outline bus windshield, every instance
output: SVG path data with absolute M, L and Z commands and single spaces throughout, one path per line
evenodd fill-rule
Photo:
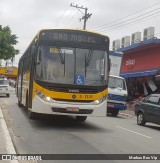
M 106 51 L 95 50 L 87 49 L 74 48 L 64 47 L 42 46 L 40 47 L 41 55 L 41 62 L 36 65 L 36 79 L 39 80 L 51 83 L 66 84 L 71 84 L 92 85 L 105 85 L 106 83 L 104 76 L 105 65 L 104 61 L 107 56 L 107 55 Z
M 109 82 L 108 87 L 111 88 L 119 88 L 123 90 L 126 90 L 125 80 L 122 78 L 115 77 L 109 76 Z

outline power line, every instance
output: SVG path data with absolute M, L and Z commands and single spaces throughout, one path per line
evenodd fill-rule
M 63 20 L 61 19 L 67 12 L 70 7 L 71 6 L 68 6 L 65 11 L 61 14 L 57 23 L 57 26 L 60 22 L 61 21 Z M 67 13 L 67 18 L 71 13 L 73 11 L 70 11 L 68 15 Z M 76 0 L 72 3 L 79 1 L 80 0 Z
M 66 25 L 66 26 L 72 23 L 71 20 L 72 19 L 78 14 L 78 10 L 68 21 Z
M 148 7 L 136 12 L 130 14 L 126 16 L 111 22 L 107 23 L 104 24 L 104 25 L 98 26 L 92 29 L 94 30 L 98 30 L 99 28 L 102 29 L 100 28 L 107 26 L 105 25 L 111 24 L 113 23 L 121 20 L 134 15 L 143 11 L 147 9 L 157 5 L 160 4 L 160 2 L 155 4 L 154 4 Z
M 77 8 L 78 10 L 81 9 L 85 10 L 85 13 L 82 13 L 85 15 L 80 19 L 84 19 L 84 23 L 83 30 L 87 29 L 86 28 L 86 24 L 87 20 L 91 17 L 92 14 L 87 13 L 88 8 L 86 6 L 85 9 L 82 5 L 81 7 L 77 5 L 75 5 L 71 3 L 71 5 L 69 6 Z
M 65 24 L 67 24 L 70 19 L 70 15 L 74 15 L 75 12 L 76 14 L 76 10 L 70 10 L 66 16 L 65 20 L 61 23 L 61 26 L 65 26 Z
M 159 10 L 160 8 L 158 8 L 151 11 L 147 12 L 146 13 L 135 17 L 122 22 L 108 26 L 104 28 L 98 29 L 100 30 L 107 29 L 105 28 L 110 28 L 118 26 L 127 22 L 129 22 L 133 20 L 141 17 L 145 15 L 146 14 L 147 14 L 157 11 L 155 10 Z
M 57 25 L 58 25 L 60 21 L 62 16 L 66 14 L 66 13 L 69 8 L 69 6 L 61 15 L 59 18 L 58 23 L 57 21 Z
M 62 27 L 62 23 L 63 25 L 66 24 L 68 24 L 68 21 L 70 25 L 71 21 L 70 20 L 74 17 L 75 17 L 75 15 L 78 13 L 76 12 L 74 16 L 73 16 L 68 20 L 68 17 L 69 19 L 70 15 L 74 15 L 73 14 L 73 11 L 68 12 L 70 7 L 69 5 L 66 9 L 60 16 L 57 23 L 56 23 L 59 27 L 61 25 Z M 90 0 L 76 0 L 71 3 L 73 3 L 77 2 L 85 4 L 83 3 L 85 3 L 89 1 Z M 65 18 L 65 23 L 64 23 L 63 19 Z M 67 11 L 68 13 L 66 16 Z M 63 20 L 63 23 L 62 22 Z
M 115 27 L 109 29 L 99 30 L 95 30 L 98 31 L 104 32 L 107 31 L 114 31 L 112 30 L 116 29 L 120 27 L 122 27 L 132 24 L 139 23 L 139 21 L 144 21 L 150 19 L 150 16 L 152 19 L 153 15 L 155 17 L 159 15 L 158 13 L 160 13 L 160 11 L 157 12 L 150 15 L 148 15 L 139 19 L 138 19 L 134 21 L 132 21 L 128 23 L 121 25 L 119 25 Z M 158 15 L 155 15 L 156 14 Z M 149 19 L 146 19 L 147 18 Z M 125 22 L 124 21 L 124 23 L 125 23 Z

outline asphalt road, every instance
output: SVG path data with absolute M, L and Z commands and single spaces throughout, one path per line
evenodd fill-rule
M 0 103 L 5 119 L 13 140 L 17 153 L 22 154 L 154 154 L 160 154 L 160 126 L 149 123 L 144 127 L 138 126 L 136 123 L 136 119 L 127 117 L 119 116 L 117 118 L 111 117 L 103 117 L 88 118 L 85 123 L 80 123 L 76 121 L 74 117 L 44 117 L 40 119 L 36 120 L 29 120 L 27 112 L 24 108 L 19 108 L 17 105 L 17 99 L 13 91 L 11 94 L 10 98 L 0 97 Z M 126 162 L 124 161 L 120 161 L 114 160 L 108 162 Z M 94 162 L 100 162 L 98 161 L 91 161 Z M 58 162 L 56 161 L 50 161 L 53 162 Z M 65 162 L 63 161 L 57 161 L 60 162 Z

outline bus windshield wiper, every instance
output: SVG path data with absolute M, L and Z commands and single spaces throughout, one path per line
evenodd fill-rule
M 91 60 L 93 55 L 94 50 L 90 49 L 87 56 L 86 52 L 85 54 L 85 77 L 87 72 L 86 71 L 87 71 L 86 67 L 89 66 Z
M 65 56 L 64 58 L 65 55 L 65 51 L 63 54 L 62 51 L 63 50 L 59 49 L 59 57 L 62 64 L 64 64 L 65 58 L 64 60 Z
M 59 45 L 59 43 L 57 43 L 57 49 L 59 50 L 59 54 L 58 52 L 60 60 L 63 65 L 65 61 L 65 56 L 64 58 L 65 54 L 65 51 L 64 53 L 64 54 L 63 54 L 61 49 Z
M 85 66 L 89 66 L 91 60 L 93 55 L 94 50 L 90 49 L 88 54 L 87 56 L 85 52 Z

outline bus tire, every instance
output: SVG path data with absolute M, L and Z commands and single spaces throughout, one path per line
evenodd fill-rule
M 117 117 L 117 116 L 119 112 L 119 110 L 113 110 L 115 111 L 111 112 L 111 115 L 115 117 Z
M 87 118 L 87 116 L 76 116 L 76 120 L 80 122 L 84 122 Z

